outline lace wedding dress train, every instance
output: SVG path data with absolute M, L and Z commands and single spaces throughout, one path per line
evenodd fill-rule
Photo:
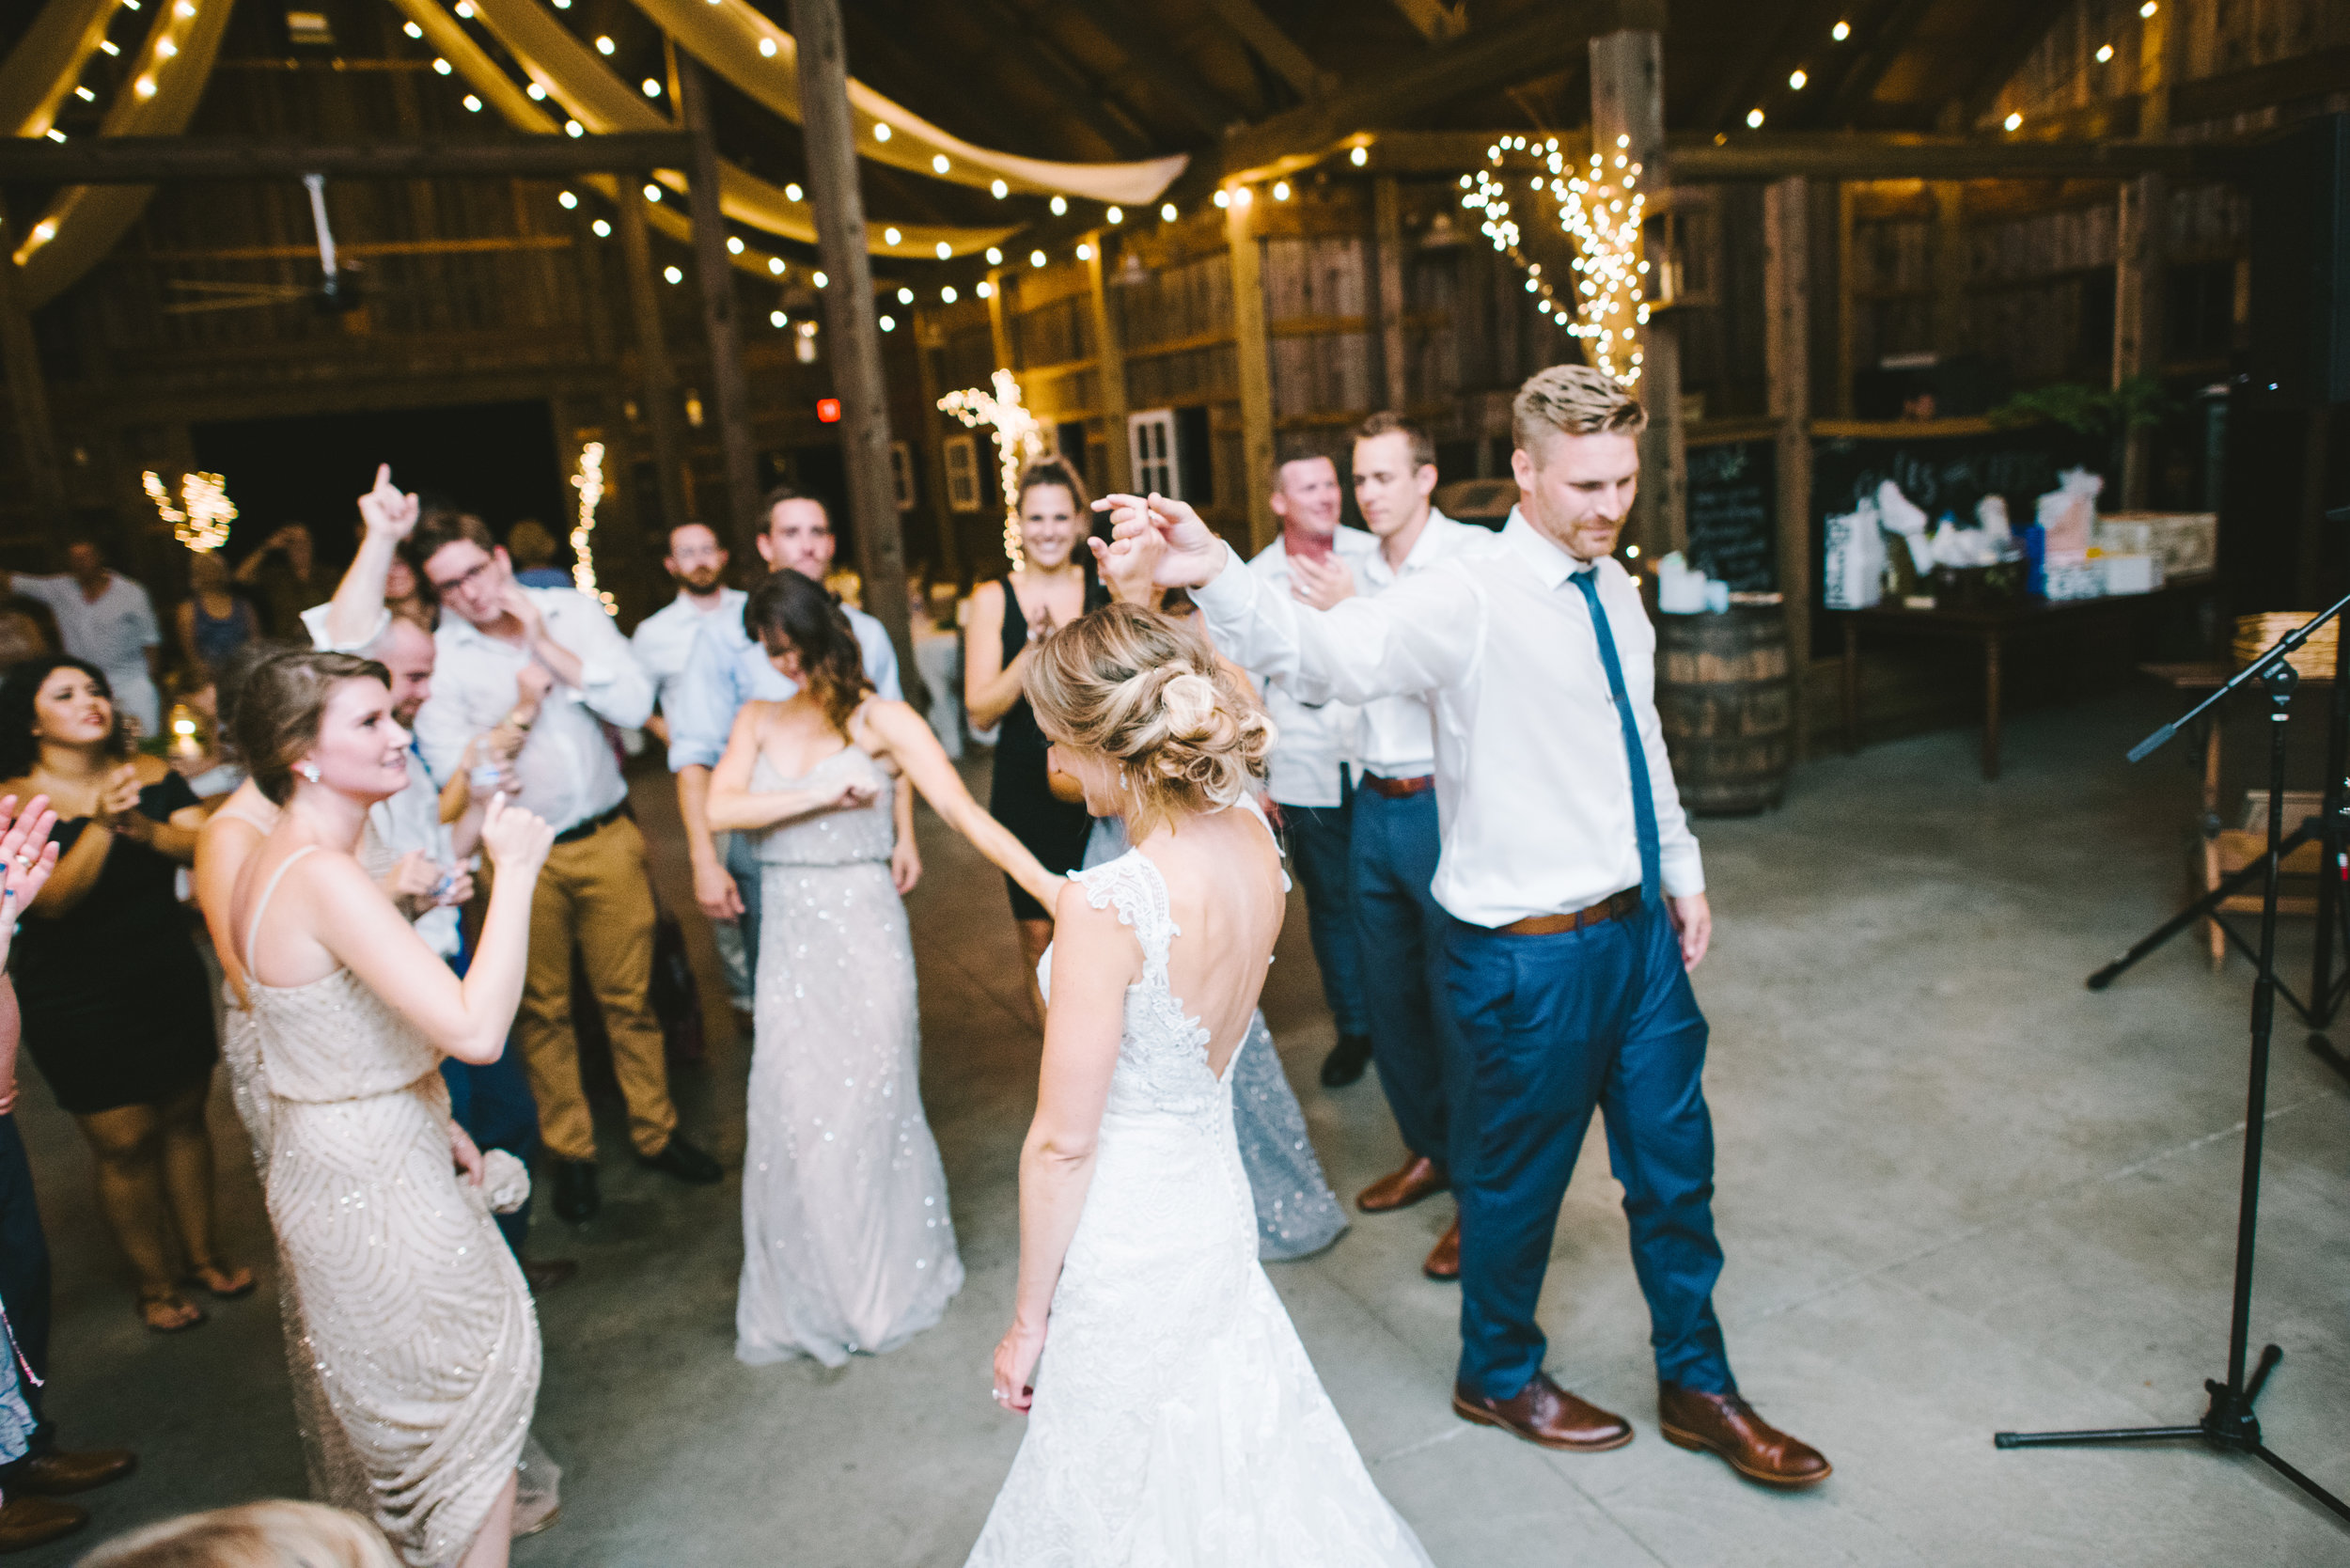
M 1055 1294 L 1026 1434 L 966 1568 L 1428 1568 L 1426 1553 L 1372 1482 L 1259 1262 L 1257 1215 L 1234 1133 L 1230 1074 L 1220 1080 L 1208 1068 L 1206 1033 L 1169 992 L 1167 956 L 1176 930 L 1165 884 L 1149 857 L 1135 851 L 1076 876 L 1096 908 L 1113 907 L 1135 931 L 1145 958 L 1142 978 L 1127 991 L 1123 1036 L 1098 1138 L 1091 1186 Z M 1051 952 L 1039 976 L 1049 996 Z

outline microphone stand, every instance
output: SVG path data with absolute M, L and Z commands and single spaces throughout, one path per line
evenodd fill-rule
M 2287 763 L 2286 729 L 2293 697 L 2300 677 L 2288 659 L 2317 628 L 2350 609 L 2349 595 L 2280 640 L 2274 648 L 2178 719 L 2163 726 L 2128 753 L 2133 763 L 2153 752 L 2234 691 L 2258 680 L 2270 706 L 2269 805 L 2257 976 L 2252 998 L 2246 1139 L 2241 1179 L 2227 1381 L 2206 1380 L 2211 1404 L 2194 1425 L 1995 1434 L 1995 1447 L 2008 1449 L 2200 1439 L 2217 1451 L 2249 1453 L 2265 1463 L 2343 1520 L 2350 1521 L 2350 1507 L 2264 1445 L 2253 1407 L 2283 1353 L 2275 1343 L 2265 1346 L 2247 1376 L 2249 1315 L 2270 1054 L 2278 988 L 2274 972 Z M 2338 821 L 2326 816 L 2329 849 L 2339 855 Z M 2341 784 L 2338 776 L 2328 787 L 2339 807 Z M 2336 703 L 2341 707 L 2343 688 L 2337 682 Z

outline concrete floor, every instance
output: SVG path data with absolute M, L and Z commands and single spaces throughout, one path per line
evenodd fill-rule
M 2185 939 L 2099 996 L 2080 978 L 2175 906 L 2189 772 L 2174 756 L 2129 769 L 2120 755 L 2162 712 L 2136 695 L 2013 722 L 2004 780 L 1982 784 L 1967 734 L 1930 735 L 1807 766 L 1780 812 L 1703 826 L 1719 934 L 1698 986 L 1713 1022 L 1719 1225 L 1730 1258 L 1717 1300 L 1748 1396 L 1836 1461 L 1834 1480 L 1801 1497 L 1769 1495 L 1656 1436 L 1645 1323 L 1597 1130 L 1561 1222 L 1543 1314 L 1559 1381 L 1634 1418 L 1640 1440 L 1601 1457 L 1554 1456 L 1450 1415 L 1457 1294 L 1417 1274 L 1449 1204 L 1359 1222 L 1328 1254 L 1272 1274 L 1375 1476 L 1442 1564 L 2305 1564 L 2350 1559 L 2350 1532 L 2254 1462 L 2180 1445 L 2135 1450 L 1995 1451 L 1994 1429 L 2193 1421 L 2223 1364 L 2244 1093 L 2247 966 L 2216 977 Z M 576 1234 L 542 1217 L 537 1249 L 581 1259 L 583 1275 L 540 1303 L 548 1353 L 537 1430 L 567 1469 L 560 1524 L 515 1551 L 521 1567 L 681 1564 L 953 1568 L 975 1535 L 1020 1436 L 983 1391 L 989 1353 L 1007 1318 L 1015 1260 L 1014 1157 L 1031 1103 L 1035 1058 L 999 880 L 924 813 L 929 875 L 912 900 L 928 1044 L 924 1093 L 945 1154 L 969 1284 L 943 1325 L 902 1351 L 830 1372 L 807 1363 L 748 1370 L 730 1356 L 740 1218 L 736 1186 L 690 1191 L 610 1159 L 603 1219 Z M 98 1530 L 22 1561 L 62 1565 L 94 1536 L 192 1508 L 302 1490 L 272 1291 L 219 1309 L 203 1330 L 164 1340 L 139 1328 L 94 1212 L 80 1142 L 35 1083 L 24 1112 L 60 1268 L 54 1409 L 71 1442 L 136 1444 L 141 1474 L 91 1498 Z M 2288 1353 L 2260 1412 L 2275 1448 L 2326 1485 L 2350 1490 L 2349 1411 L 2350 1093 L 2284 1030 L 2274 1071 L 2255 1338 Z M 1400 1145 L 1372 1080 L 1331 1095 L 1310 1086 L 1331 1035 L 1296 909 L 1264 1004 L 1335 1184 L 1347 1195 L 1396 1159 Z M 706 1071 L 680 1078 L 688 1128 L 739 1161 L 745 1049 L 721 1043 Z M 268 1261 L 260 1205 L 223 1095 L 217 1118 L 230 1229 L 245 1260 Z M 639 786 L 672 906 L 689 902 L 665 790 Z

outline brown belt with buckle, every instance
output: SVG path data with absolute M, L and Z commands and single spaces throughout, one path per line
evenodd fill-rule
M 1398 799 L 1412 797 L 1434 788 L 1434 774 L 1406 778 L 1389 778 L 1365 772 L 1359 778 L 1361 787 L 1384 798 Z
M 1641 902 L 1640 888 L 1633 887 L 1622 891 L 1600 902 L 1575 912 L 1528 917 L 1496 929 L 1501 933 L 1518 935 L 1544 935 L 1565 933 L 1607 921 L 1630 917 L 1638 911 Z

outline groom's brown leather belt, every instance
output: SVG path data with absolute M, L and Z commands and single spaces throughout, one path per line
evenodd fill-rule
M 1641 902 L 1640 889 L 1633 886 L 1600 902 L 1577 911 L 1561 914 L 1528 917 L 1496 929 L 1505 934 L 1543 935 L 1569 933 L 1607 921 L 1629 917 L 1639 910 Z
M 1408 798 L 1433 789 L 1435 781 L 1432 774 L 1407 778 L 1391 778 L 1365 772 L 1358 780 L 1363 788 L 1384 798 L 1392 799 Z

